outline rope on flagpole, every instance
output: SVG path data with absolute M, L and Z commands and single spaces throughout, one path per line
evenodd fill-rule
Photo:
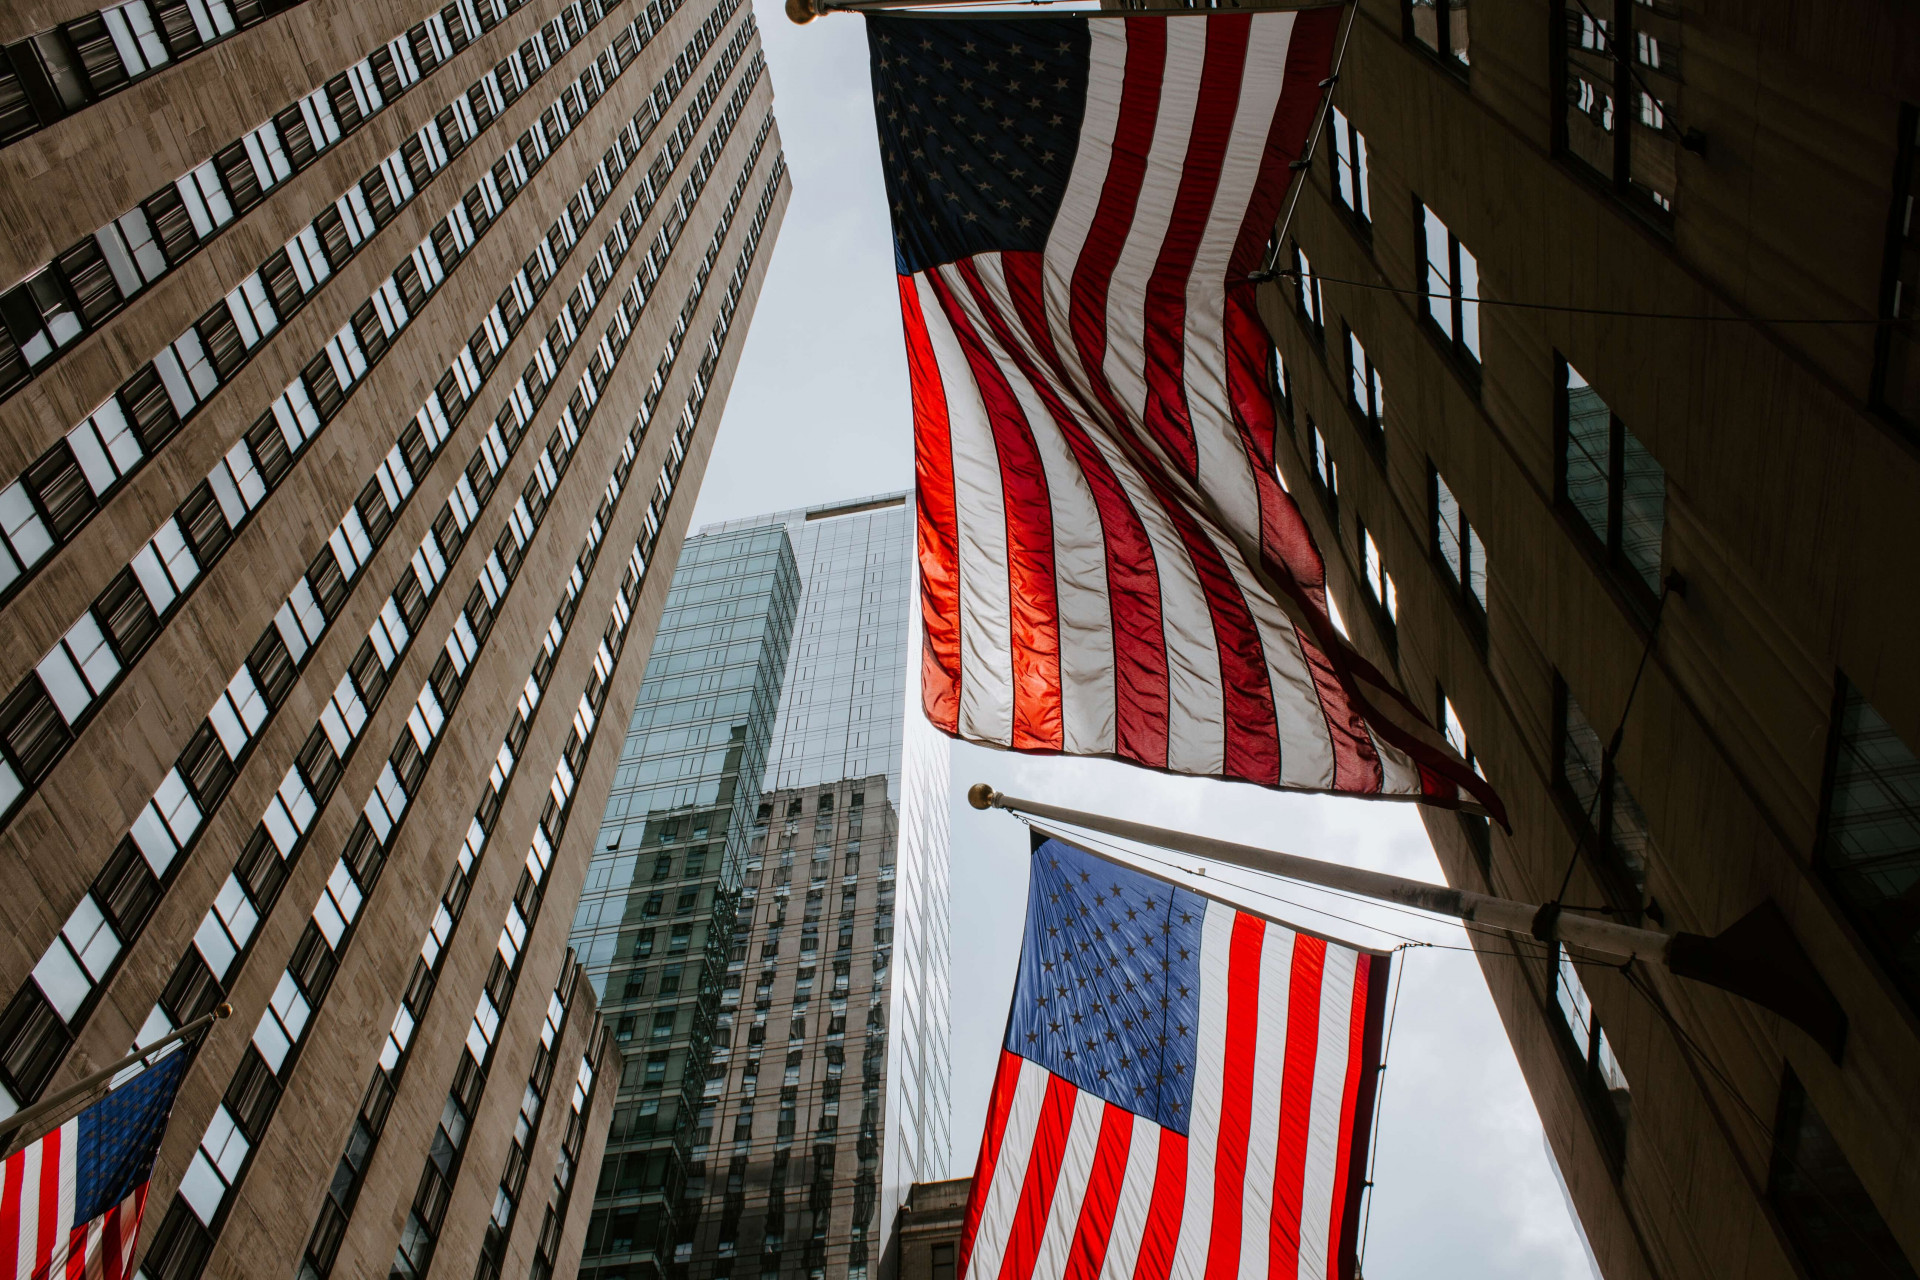
M 1270 243 L 1262 269 L 1251 278 L 1262 276 L 1271 278 L 1286 239 L 1317 150 L 1331 107 L 1332 93 L 1337 86 L 1358 8 L 1358 0 L 1353 1 L 1345 13 L 1338 46 L 1327 78 L 1321 86 L 1324 90 L 1304 153 L 1289 166 L 1299 176 L 1293 184 L 1279 228 Z
M 1366 1199 L 1356 1252 L 1355 1280 L 1364 1275 L 1364 1259 L 1370 1228 L 1371 1211 L 1376 1183 L 1375 1177 L 1380 1136 L 1384 1118 L 1381 1107 L 1392 1037 L 1397 1017 L 1398 999 L 1403 982 L 1406 959 L 1401 955 L 1400 962 L 1394 966 L 1394 982 L 1389 1014 L 1382 1042 L 1380 1064 L 1377 1072 L 1374 1105 L 1374 1120 L 1364 1186 Z M 1416 944 L 1404 943 L 1394 949 L 1395 956 L 1409 950 Z

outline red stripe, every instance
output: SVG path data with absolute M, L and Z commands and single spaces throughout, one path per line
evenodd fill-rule
M 67 1252 L 62 1271 L 67 1280 L 84 1280 L 88 1257 L 87 1240 L 94 1227 L 94 1222 L 88 1222 L 68 1232 Z M 112 1217 L 117 1211 L 117 1206 L 103 1215 L 103 1219 Z
M 1128 1159 L 1134 1116 L 1122 1107 L 1109 1103 L 1104 1108 L 1102 1123 L 1076 1232 L 1060 1280 L 1097 1280 L 1103 1266 Z
M 1288 194 L 1291 181 L 1289 166 L 1303 151 L 1324 91 L 1320 86 L 1330 73 L 1335 41 L 1344 9 L 1335 7 L 1295 12 L 1280 91 L 1259 172 L 1230 262 L 1229 279 L 1241 280 L 1259 264 L 1267 239 L 1276 233 L 1274 224 Z
M 1012 1222 L 998 1280 L 1030 1280 L 1045 1230 L 1072 1123 L 1078 1090 L 1062 1078 L 1050 1075 L 1017 1208 Z
M 18 1274 L 19 1247 L 23 1239 L 22 1202 L 26 1153 L 23 1149 L 4 1161 L 4 1184 L 0 1188 L 0 1277 L 12 1277 Z
M 1287 1025 L 1271 1207 L 1268 1275 L 1275 1279 L 1298 1275 L 1304 1175 L 1317 1060 L 1320 998 L 1327 943 L 1320 939 L 1296 933 L 1289 986 Z
M 1095 394 L 1116 423 L 1126 420 L 1103 373 L 1108 324 L 1107 305 L 1111 280 L 1132 223 L 1149 158 L 1162 87 L 1167 42 L 1165 18 L 1127 18 L 1125 22 L 1126 49 L 1121 98 L 1109 164 L 1099 201 L 1074 269 L 1070 293 L 1069 331 Z
M 1205 53 L 1180 184 L 1144 299 L 1146 400 L 1143 425 L 1190 478 L 1197 476 L 1197 449 L 1187 403 L 1184 364 L 1186 345 L 1186 296 L 1195 258 L 1210 219 L 1226 151 L 1232 138 L 1252 19 L 1247 14 L 1215 14 L 1205 25 Z
M 1020 360 L 1023 371 L 1045 400 L 1090 489 L 1101 519 L 1114 656 L 1115 754 L 1155 768 L 1166 766 L 1169 693 L 1159 576 L 1151 541 L 1132 501 L 1109 464 L 1065 399 L 1072 385 L 1057 350 L 1045 312 L 1042 256 L 1003 253 L 1002 266 L 1018 322 L 1048 368 L 1030 370 L 1017 345 L 1004 335 L 1001 340 Z
M 37 1272 L 48 1268 L 57 1245 L 64 1236 L 66 1224 L 59 1222 L 61 1147 L 67 1131 L 63 1126 L 48 1133 L 41 1141 L 41 1163 L 39 1172 L 38 1233 L 35 1245 L 34 1265 Z
M 1133 1280 L 1167 1280 L 1178 1242 L 1185 1201 L 1185 1189 L 1188 1158 L 1188 1137 L 1169 1129 L 1163 1129 L 1159 1141 L 1156 1175 L 1134 1273 Z
M 1024 1059 L 1003 1048 L 989 1103 L 980 1152 L 970 1191 L 962 1233 L 959 1242 L 956 1276 L 964 1279 L 998 1158 Z
M 1245 1179 L 1255 1061 L 1260 1014 L 1260 968 L 1266 923 L 1246 912 L 1235 912 L 1228 950 L 1227 1007 L 1220 1108 L 1215 1151 L 1211 1233 L 1205 1272 L 1207 1280 L 1229 1280 L 1238 1275 L 1242 1238 Z M 1212 1082 L 1196 1080 L 1196 1089 Z
M 1351 1254 L 1350 1242 L 1357 1232 L 1358 1188 L 1349 1189 L 1355 1164 L 1360 1161 L 1364 1173 L 1364 1144 L 1367 1125 L 1361 1118 L 1363 1078 L 1368 1075 L 1369 1055 L 1378 1050 L 1367 1034 L 1368 1012 L 1374 1002 L 1372 984 L 1376 963 L 1384 970 L 1384 958 L 1362 955 L 1357 963 L 1352 996 L 1348 1043 L 1349 1048 L 1342 1099 L 1340 1129 L 1335 1155 L 1336 1163 L 1332 1184 L 1327 1263 L 1329 1277 L 1352 1274 L 1346 1264 Z
M 950 430 L 946 397 L 918 298 L 915 276 L 898 277 L 913 402 L 919 563 L 923 629 L 922 666 L 922 702 L 928 722 L 948 733 L 957 733 L 961 673 L 959 627 L 959 563 Z
M 1014 750 L 1058 751 L 1063 745 L 1059 623 L 1050 494 L 1032 428 L 996 356 L 975 329 L 943 268 L 925 274 L 974 375 L 993 435 L 1000 469 L 1010 607 L 1008 619 L 1014 700 L 1011 745 Z M 951 268 L 976 295 L 981 291 L 972 262 L 962 261 Z

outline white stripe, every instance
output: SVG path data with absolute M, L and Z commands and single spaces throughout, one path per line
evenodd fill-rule
M 1145 343 L 1146 290 L 1162 248 L 1179 191 L 1187 147 L 1194 125 L 1209 23 L 1168 20 L 1166 25 L 1166 56 L 1150 152 L 1133 216 L 1107 295 L 1108 345 L 1103 367 L 1117 397 L 1136 423 L 1141 419 L 1146 402 Z
M 1098 509 L 1084 473 L 1049 410 L 998 341 L 990 341 L 996 357 L 1026 415 L 1044 467 L 1051 510 L 1061 665 L 1063 748 L 1070 754 L 1110 753 L 1116 749 L 1116 712 L 1113 619 L 1106 572 L 1105 537 Z M 1001 255 L 991 253 L 974 259 L 983 289 L 1015 338 L 1020 352 L 1050 388 L 1056 386 L 1020 322 L 1007 289 Z M 970 315 L 980 310 L 968 297 Z
M 1133 1122 L 1128 1155 L 1106 1253 L 1098 1280 L 1132 1280 L 1140 1248 L 1144 1237 L 1157 1169 L 1162 1129 L 1157 1125 L 1136 1114 Z
M 1274 705 L 1281 756 L 1281 784 L 1316 789 L 1330 789 L 1335 781 L 1333 746 L 1313 676 L 1300 647 L 1299 635 L 1284 611 L 1254 575 L 1241 548 L 1222 538 L 1215 538 L 1260 637 L 1269 690 Z
M 1359 955 L 1348 948 L 1328 945 L 1321 989 L 1319 1036 L 1304 1171 L 1298 1275 L 1304 1280 L 1324 1280 L 1334 1273 L 1327 1249 L 1331 1224 L 1339 1219 L 1340 1207 L 1332 1204 L 1350 1040 L 1352 1004 Z M 1365 1169 L 1352 1169 L 1348 1177 L 1353 1180 L 1365 1179 Z
M 929 339 L 947 393 L 958 545 L 961 679 L 958 729 L 961 736 L 1005 746 L 1011 745 L 1013 703 L 1010 588 L 1008 583 L 1004 501 L 998 458 L 981 392 L 932 286 L 923 272 L 915 278 Z
M 1265 923 L 1260 963 L 1258 1014 L 1243 1202 L 1240 1274 L 1263 1277 L 1267 1274 L 1275 1159 L 1290 1007 L 1290 980 L 1297 935 L 1279 924 Z
M 1250 203 L 1283 83 L 1287 51 L 1296 15 L 1290 13 L 1253 14 L 1233 125 L 1206 225 L 1187 284 L 1183 371 L 1198 460 L 1198 489 L 1229 528 L 1254 532 L 1262 527 L 1254 476 L 1238 433 L 1227 388 L 1224 319 L 1226 270 Z
M 1106 185 L 1119 118 L 1127 56 L 1126 21 L 1089 22 L 1090 38 L 1087 95 L 1078 144 L 1066 191 L 1047 240 L 1046 259 L 1070 268 L 1078 260 Z M 1055 299 L 1054 291 L 1049 287 L 1050 310 Z M 1065 293 L 1058 296 L 1064 313 Z
M 1107 1101 L 1095 1094 L 1084 1090 L 1077 1094 L 1068 1138 L 1032 1274 L 1035 1280 L 1051 1280 L 1064 1274 L 1089 1184 Z
M 1031 1061 L 1022 1058 L 1020 1074 L 1014 1090 L 994 1172 L 985 1197 L 967 1274 L 989 1280 L 997 1277 L 1015 1215 L 1037 1131 L 1041 1109 L 1050 1073 Z
M 76 1225 L 78 1168 L 78 1152 L 80 1132 L 80 1123 L 77 1116 L 61 1126 L 61 1151 L 59 1177 L 59 1208 L 55 1217 L 57 1236 L 55 1244 L 56 1256 L 63 1257 L 71 1229 Z
M 1231 937 L 1236 909 L 1210 900 L 1203 921 L 1198 980 L 1199 984 L 1197 1062 L 1194 1070 L 1184 1208 L 1169 1278 L 1204 1277 L 1211 1235 L 1214 1165 L 1223 1090 Z
M 22 1162 L 19 1207 L 19 1236 L 17 1274 L 18 1280 L 26 1280 L 33 1273 L 39 1253 L 39 1206 L 40 1174 L 45 1147 L 44 1141 L 38 1141 L 16 1155 Z

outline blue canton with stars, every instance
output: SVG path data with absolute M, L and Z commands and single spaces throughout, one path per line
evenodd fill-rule
M 77 1181 L 74 1226 L 85 1224 L 107 1212 L 148 1178 L 176 1094 L 192 1054 L 182 1046 L 80 1114 L 77 1156 Z
M 1033 852 L 1025 938 L 1005 1047 L 1085 1090 L 1183 1135 L 1188 1132 L 1197 1048 L 1202 923 L 1209 901 L 1160 879 L 1053 839 Z
M 867 19 L 874 98 L 888 201 L 892 212 L 898 272 L 905 275 L 981 253 L 1042 250 L 1067 188 L 1085 108 L 1090 40 L 1086 19 L 953 20 L 870 15 Z

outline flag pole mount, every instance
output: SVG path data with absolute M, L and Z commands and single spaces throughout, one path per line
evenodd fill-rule
M 65 1089 L 0 1121 L 0 1152 L 10 1151 L 15 1137 L 49 1116 L 60 1112 L 75 1100 L 87 1095 L 127 1067 L 151 1057 L 156 1052 L 232 1015 L 232 1005 L 223 1001 L 212 1010 L 145 1046 L 137 1047 L 121 1059 L 87 1076 Z
M 979 782 L 968 790 L 969 803 L 977 810 L 1001 809 L 1396 905 L 1408 907 L 1552 944 L 1561 943 L 1624 963 L 1636 961 L 1737 994 L 1776 1013 L 1808 1033 L 1838 1063 L 1847 1031 L 1847 1016 L 1794 937 L 1780 908 L 1769 898 L 1715 937 L 1682 932 L 1671 934 L 1564 911 L 1556 903 L 1528 903 L 1012 797 Z

